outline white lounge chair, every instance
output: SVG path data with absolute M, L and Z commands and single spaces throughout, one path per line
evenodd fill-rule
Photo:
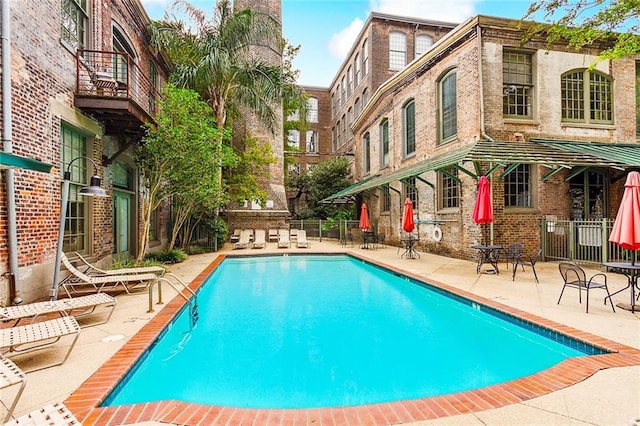
M 40 315 L 54 313 L 58 313 L 62 316 L 67 315 L 72 315 L 77 318 L 92 314 L 98 306 L 110 307 L 104 320 L 100 322 L 94 322 L 89 325 L 104 324 L 109 320 L 116 306 L 117 302 L 115 298 L 105 293 L 97 293 L 73 298 L 61 299 L 53 301 L 38 302 L 6 307 L 0 307 L 0 321 L 15 321 L 14 326 L 18 324 L 23 319 L 31 319 L 32 324 Z
M 89 275 L 115 275 L 130 274 L 153 273 L 162 276 L 166 272 L 166 268 L 159 266 L 152 266 L 136 267 L 107 270 L 103 270 L 92 264 L 79 253 L 75 253 L 75 257 L 87 268 L 83 271 Z
M 80 327 L 75 318 L 70 316 L 65 316 L 60 318 L 7 328 L 0 329 L 0 349 L 6 351 L 5 355 L 11 354 L 16 355 L 47 347 L 55 343 L 65 336 L 74 336 L 71 344 L 62 361 L 32 370 L 34 371 L 53 366 L 61 365 L 66 361 L 75 345 L 80 333 Z
M 26 374 L 21 370 L 10 360 L 0 355 L 0 394 L 5 394 L 1 390 L 7 388 L 20 384 L 11 406 L 8 408 L 8 412 L 4 422 L 8 422 L 10 419 L 19 399 L 23 392 L 26 385 Z
M 287 229 L 279 229 L 278 232 L 278 248 L 289 248 L 291 245 L 289 230 Z
M 307 239 L 306 230 L 298 230 L 297 233 L 296 247 L 301 248 L 308 248 L 310 247 L 310 243 Z
M 12 420 L 4 424 L 3 426 L 82 426 L 80 422 L 68 409 L 63 403 L 56 403 L 54 404 L 48 405 Z
M 122 286 L 126 293 L 130 295 L 130 290 L 147 288 L 153 282 L 159 278 L 156 274 L 151 273 L 141 274 L 100 275 L 88 275 L 80 271 L 71 263 L 67 257 L 63 255 L 62 262 L 67 270 L 70 272 L 70 275 L 62 281 L 59 285 L 63 287 L 69 297 L 71 297 L 70 291 L 77 292 L 78 287 L 88 287 L 98 293 L 108 290 L 115 290 L 118 286 Z
M 261 229 L 257 229 L 255 232 L 255 238 L 253 242 L 251 245 L 252 248 L 265 248 L 266 246 L 266 235 L 265 230 Z
M 276 229 L 269 229 L 268 232 L 268 238 L 269 242 L 277 242 L 278 240 L 278 230 Z
M 233 248 L 234 249 L 246 248 L 249 246 L 250 242 L 250 237 L 251 235 L 248 230 L 243 230 L 240 235 L 240 239 L 236 242 L 234 243 Z
M 233 234 L 231 234 L 230 238 L 230 242 L 233 243 L 235 243 L 239 241 L 241 233 L 241 230 L 239 229 L 234 229 Z

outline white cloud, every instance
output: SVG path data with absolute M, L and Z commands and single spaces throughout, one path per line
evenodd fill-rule
M 377 12 L 401 16 L 412 17 L 456 23 L 459 23 L 476 14 L 475 9 L 480 0 L 447 0 L 446 2 L 441 0 L 370 0 L 370 10 Z
M 343 59 L 348 53 L 364 24 L 363 20 L 359 18 L 355 18 L 348 26 L 339 32 L 332 35 L 328 43 L 328 49 L 330 54 L 336 58 Z

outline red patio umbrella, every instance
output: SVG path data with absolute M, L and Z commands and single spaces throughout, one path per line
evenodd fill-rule
M 405 232 L 409 233 L 413 231 L 415 227 L 412 203 L 411 199 L 407 197 L 404 203 L 403 215 L 402 222 L 402 227 Z
M 640 248 L 640 173 L 633 171 L 628 174 L 622 199 L 609 239 L 609 241 L 614 243 L 625 249 L 636 251 Z M 632 265 L 635 261 L 635 252 L 632 258 Z
M 359 228 L 364 231 L 369 229 L 370 228 L 370 224 L 367 206 L 366 203 L 362 203 L 361 208 L 360 219 L 359 224 Z
M 478 188 L 476 201 L 474 208 L 472 217 L 475 223 L 482 225 L 490 224 L 493 220 L 493 212 L 489 179 L 485 176 L 481 176 L 478 182 Z M 483 238 L 486 244 L 486 239 L 484 236 Z

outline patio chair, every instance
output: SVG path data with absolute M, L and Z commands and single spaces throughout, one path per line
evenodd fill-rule
M 523 244 L 519 242 L 515 242 L 508 245 L 502 257 L 504 258 L 506 264 L 507 270 L 510 263 L 514 263 L 522 254 L 524 250 Z
M 579 302 L 582 303 L 581 295 L 583 290 L 586 291 L 586 313 L 588 313 L 589 303 L 589 293 L 590 289 L 604 289 L 608 295 L 604 300 L 605 306 L 607 298 L 609 299 L 613 313 L 615 311 L 607 285 L 607 276 L 603 273 L 597 273 L 593 275 L 587 280 L 585 270 L 578 265 L 570 262 L 561 262 L 559 265 L 559 271 L 564 282 L 557 304 L 560 303 L 563 293 L 566 287 L 572 287 L 579 290 Z
M 265 230 L 261 229 L 257 229 L 255 232 L 255 238 L 253 242 L 251 245 L 252 248 L 265 248 L 266 246 L 266 235 Z
M 384 247 L 386 247 L 386 234 L 384 233 L 377 233 L 379 234 L 375 235 L 375 243 L 376 245 L 379 244 Z
M 234 229 L 234 230 L 230 237 L 230 242 L 233 243 L 238 242 L 242 231 L 239 229 Z
M 2 426 L 81 426 L 80 422 L 69 410 L 63 403 L 56 403 L 48 405 L 7 422 Z
M 69 315 L 79 318 L 90 315 L 95 311 L 97 307 L 102 306 L 109 308 L 105 319 L 100 322 L 93 322 L 89 325 L 96 325 L 103 324 L 109 321 L 116 306 L 117 302 L 115 298 L 105 293 L 97 293 L 74 298 L 62 299 L 51 301 L 40 302 L 4 307 L 0 308 L 0 321 L 15 321 L 13 326 L 17 326 L 22 319 L 29 319 L 32 324 L 39 316 L 53 313 L 57 313 L 62 316 Z M 74 314 L 77 310 L 78 314 Z
M 301 248 L 308 248 L 310 247 L 310 243 L 307 239 L 306 230 L 298 230 L 297 234 L 296 247 Z
M 122 286 L 124 291 L 130 295 L 131 290 L 142 289 L 146 289 L 153 282 L 159 278 L 156 274 L 151 273 L 139 274 L 99 275 L 88 275 L 76 268 L 65 255 L 62 255 L 62 263 L 69 272 L 71 274 L 58 285 L 63 287 L 69 297 L 71 297 L 71 292 L 77 293 L 80 287 L 88 287 L 97 293 L 104 291 L 117 289 L 118 286 Z
M 535 264 L 536 264 L 540 257 L 542 252 L 542 248 L 539 248 L 534 256 L 530 256 L 522 254 L 515 259 L 513 263 L 512 281 L 515 281 L 515 278 L 518 266 L 522 266 L 524 272 L 524 266 L 528 266 L 532 268 L 536 282 L 539 283 L 539 282 L 535 268 Z
M 14 399 L 11 405 L 8 409 L 7 415 L 3 422 L 8 422 L 11 418 L 11 416 L 23 392 L 26 385 L 26 374 L 10 360 L 4 357 L 0 353 L 0 390 L 0 394 L 6 394 L 2 390 L 16 385 L 20 385 L 14 397 Z
M 278 232 L 278 248 L 290 248 L 291 244 L 290 236 L 289 231 L 288 229 L 279 229 Z
M 65 316 L 60 318 L 7 328 L 0 329 L 0 350 L 7 351 L 5 355 L 10 354 L 15 355 L 49 347 L 65 336 L 73 336 L 73 340 L 62 361 L 32 370 L 30 371 L 35 371 L 54 366 L 61 365 L 67 360 L 79 336 L 80 331 L 80 327 L 75 318 L 70 316 Z
M 251 235 L 248 230 L 242 230 L 240 235 L 240 239 L 238 241 L 233 244 L 233 249 L 240 249 L 249 247 L 251 240 L 250 242 L 250 237 Z
M 244 229 L 244 232 L 248 233 L 249 237 L 249 241 L 250 243 L 254 241 L 255 236 L 254 235 L 254 230 L 252 229 Z
M 91 263 L 79 253 L 75 253 L 75 257 L 87 268 L 83 271 L 89 275 L 116 275 L 129 274 L 152 273 L 162 276 L 166 271 L 165 267 L 159 266 L 136 267 L 105 270 L 99 268 Z
M 277 242 L 278 240 L 278 230 L 276 229 L 269 229 L 268 232 L 268 241 L 271 242 Z
M 297 229 L 290 229 L 289 234 L 290 232 L 290 238 L 293 242 L 293 240 L 297 240 L 299 230 Z

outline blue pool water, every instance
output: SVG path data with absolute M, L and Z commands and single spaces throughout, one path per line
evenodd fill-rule
M 276 256 L 226 259 L 208 279 L 198 295 L 200 320 L 190 333 L 186 309 L 128 378 L 110 396 L 105 404 L 116 405 L 174 399 L 188 402 L 254 408 L 293 408 L 355 405 L 424 397 L 473 389 L 529 375 L 552 366 L 569 357 L 586 354 L 487 313 L 476 304 L 464 303 L 384 270 L 348 256 Z

